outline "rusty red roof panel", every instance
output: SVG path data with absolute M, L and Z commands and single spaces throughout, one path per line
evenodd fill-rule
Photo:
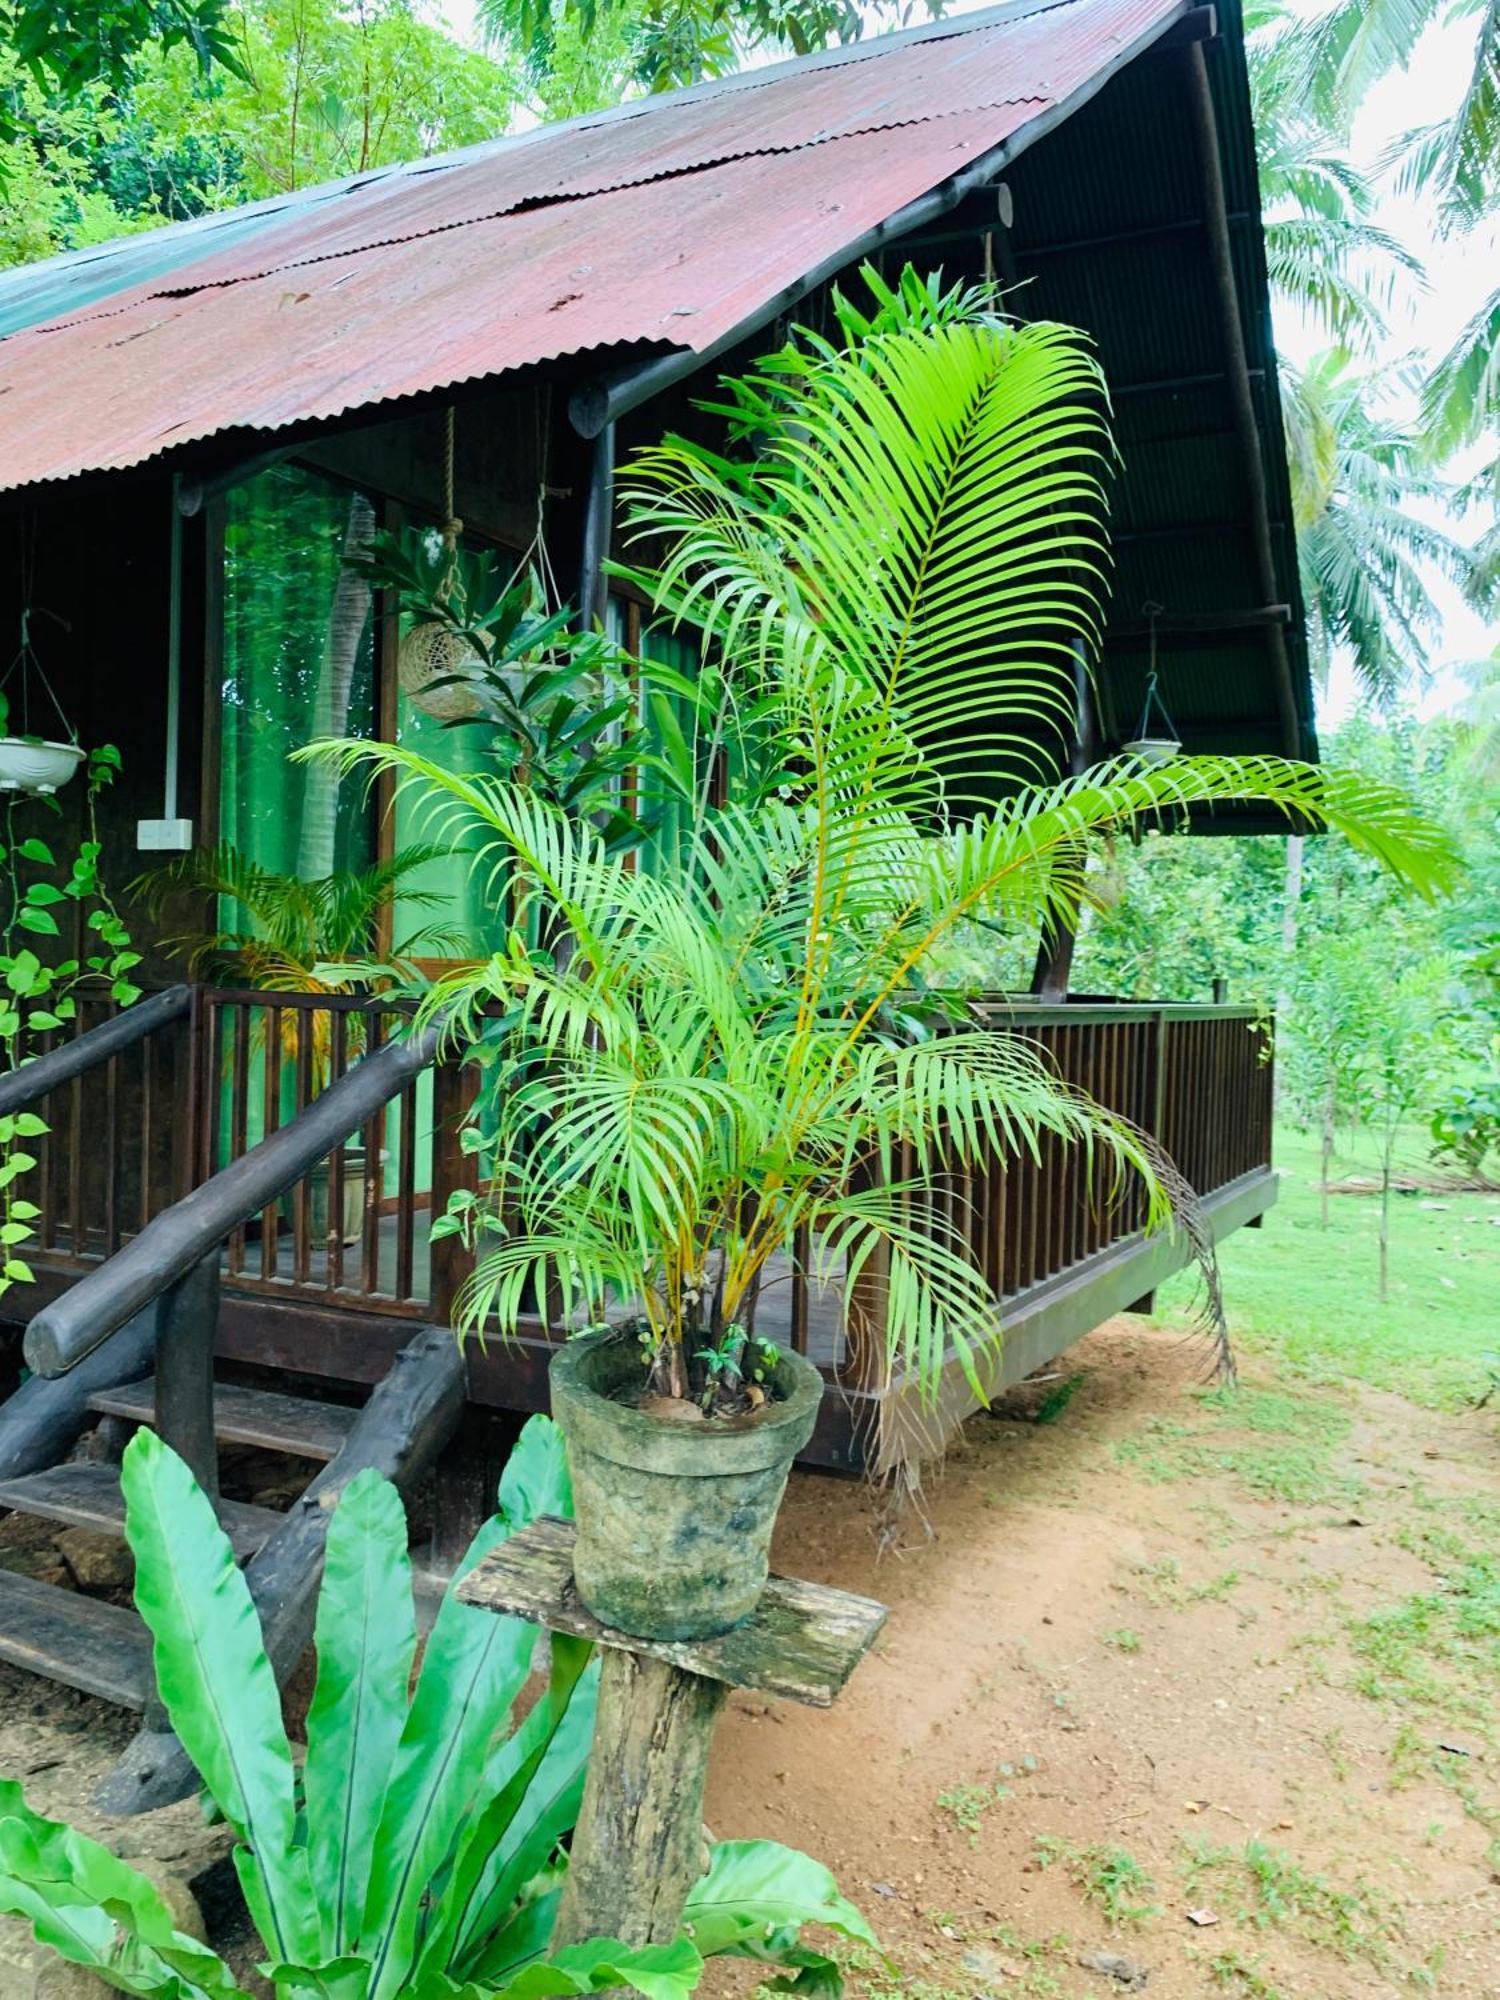
M 232 428 L 275 429 L 593 349 L 650 346 L 704 351 L 885 219 L 1080 93 L 1184 10 L 1186 0 L 1065 0 L 1042 11 L 879 43 L 551 129 L 355 185 L 319 201 L 295 202 L 233 248 L 205 254 L 0 341 L 0 487 L 137 464 L 161 451 Z

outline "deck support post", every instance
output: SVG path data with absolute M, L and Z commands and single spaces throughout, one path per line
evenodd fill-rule
M 885 1606 L 843 1591 L 778 1577 L 769 1578 L 760 1606 L 747 1622 L 721 1637 L 695 1641 L 655 1641 L 602 1626 L 582 1607 L 572 1583 L 573 1523 L 543 1518 L 490 1553 L 458 1588 L 463 1601 L 595 1642 L 603 1652 L 594 1744 L 552 1947 L 604 1936 L 634 1947 L 671 1941 L 678 1933 L 687 1899 L 706 1865 L 702 1819 L 704 1783 L 713 1730 L 732 1686 L 752 1688 L 815 1706 L 830 1706 L 885 1622 Z
M 214 1360 L 219 1304 L 220 1248 L 216 1247 L 162 1293 L 158 1305 L 156 1356 L 156 1431 L 186 1463 L 200 1486 L 216 1504 L 219 1496 L 218 1460 L 214 1428 Z

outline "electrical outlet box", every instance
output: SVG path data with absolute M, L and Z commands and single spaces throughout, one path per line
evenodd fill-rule
M 193 821 L 185 818 L 141 819 L 137 824 L 137 849 L 144 852 L 182 852 L 191 848 L 193 841 Z

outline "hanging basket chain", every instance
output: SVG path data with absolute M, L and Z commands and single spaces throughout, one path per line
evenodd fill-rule
M 1159 691 L 1158 650 L 1158 619 L 1165 608 L 1158 603 L 1149 600 L 1141 607 L 1149 622 L 1149 654 L 1144 703 L 1133 741 L 1140 742 L 1152 740 L 1151 720 L 1154 708 L 1164 726 L 1161 734 L 1163 739 L 1175 742 L 1179 740 L 1176 726 Z

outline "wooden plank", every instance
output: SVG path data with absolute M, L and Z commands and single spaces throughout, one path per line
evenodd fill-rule
M 145 1627 L 132 1610 L 0 1569 L 0 1660 L 126 1707 L 143 1708 L 153 1688 L 150 1639 Z
M 802 1580 L 771 1576 L 756 1613 L 736 1630 L 715 1639 L 680 1642 L 654 1642 L 604 1626 L 583 1607 L 573 1587 L 574 1523 L 547 1517 L 493 1550 L 457 1589 L 462 1601 L 586 1638 L 603 1647 L 649 1657 L 711 1681 L 758 1690 L 818 1708 L 831 1705 L 883 1627 L 888 1609 L 874 1600 Z
M 214 1429 L 218 1439 L 325 1462 L 331 1460 L 343 1445 L 360 1412 L 354 1408 L 232 1384 L 216 1384 L 214 1400 Z M 102 1390 L 90 1398 L 90 1409 L 143 1425 L 154 1421 L 155 1378 L 149 1377 L 120 1387 Z
M 65 1464 L 18 1478 L 0 1481 L 0 1507 L 105 1533 L 123 1534 L 124 1503 L 115 1471 L 109 1466 L 81 1464 Z M 273 1510 L 234 1501 L 220 1501 L 221 1520 L 239 1558 L 245 1559 L 259 1550 L 284 1517 Z

